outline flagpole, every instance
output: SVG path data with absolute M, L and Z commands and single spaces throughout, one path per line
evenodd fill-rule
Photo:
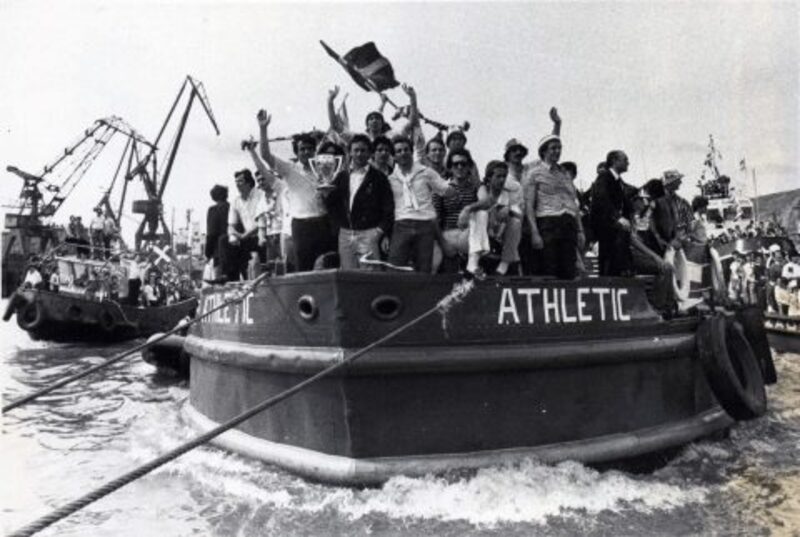
M 756 175 L 756 171 L 754 167 L 752 170 L 752 177 L 754 189 L 755 196 L 754 197 L 754 219 L 757 224 L 759 220 L 758 215 L 758 193 Z

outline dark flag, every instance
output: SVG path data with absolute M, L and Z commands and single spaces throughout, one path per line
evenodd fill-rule
M 352 49 L 342 58 L 323 41 L 319 41 L 327 53 L 346 69 L 355 82 L 363 89 L 367 91 L 373 90 L 379 92 L 396 87 L 400 84 L 395 80 L 393 69 L 388 59 L 382 56 L 373 42 L 369 42 L 361 46 Z

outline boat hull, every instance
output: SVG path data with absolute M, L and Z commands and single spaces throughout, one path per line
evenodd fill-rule
M 122 341 L 134 338 L 147 336 L 172 329 L 180 320 L 187 316 L 193 316 L 197 307 L 197 299 L 194 298 L 167 306 L 146 308 L 123 305 L 110 300 L 98 301 L 62 293 L 39 290 L 19 290 L 14 299 L 18 304 L 15 312 L 18 325 L 29 333 L 32 339 L 68 342 L 113 341 Z
M 765 326 L 770 346 L 775 350 L 780 352 L 800 354 L 800 317 L 792 317 L 769 314 L 765 314 Z
M 525 279 L 489 280 L 479 283 L 463 302 L 452 307 L 445 322 L 438 314 L 276 406 L 252 418 L 215 440 L 219 445 L 253 456 L 316 480 L 345 484 L 376 484 L 399 474 L 414 475 L 509 462 L 532 456 L 548 461 L 572 459 L 595 463 L 616 461 L 670 448 L 729 427 L 731 420 L 717 405 L 698 362 L 695 339 L 699 318 L 665 321 L 648 307 L 643 283 L 595 277 L 580 283 Z M 439 276 L 395 276 L 333 272 L 273 280 L 238 311 L 234 308 L 191 329 L 184 346 L 192 358 L 188 416 L 201 429 L 209 429 L 314 375 L 427 309 L 447 293 L 454 280 Z M 617 316 L 600 316 L 599 303 L 570 311 L 570 305 L 586 288 L 625 291 Z M 369 310 L 377 297 L 402 296 L 402 313 L 390 321 L 379 322 Z M 509 299 L 541 295 L 565 304 L 556 323 L 554 306 L 548 323 L 540 306 L 554 303 Z M 294 307 L 311 295 L 320 307 L 313 319 L 306 319 Z M 201 301 L 201 309 L 219 303 L 210 291 Z

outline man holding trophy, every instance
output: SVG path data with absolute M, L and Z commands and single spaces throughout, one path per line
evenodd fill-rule
M 339 171 L 329 183 L 322 181 L 318 187 L 322 193 L 324 202 L 333 223 L 339 228 L 338 241 L 338 249 L 341 269 L 357 269 L 361 258 L 379 259 L 379 244 L 381 237 L 390 232 L 394 217 L 394 198 L 387 176 L 369 163 L 374 149 L 372 142 L 366 134 L 356 134 L 349 140 L 350 169 Z M 330 168 L 332 160 L 342 158 L 332 155 L 320 154 L 312 160 L 314 168 Z M 318 172 L 319 177 L 327 177 L 327 174 Z

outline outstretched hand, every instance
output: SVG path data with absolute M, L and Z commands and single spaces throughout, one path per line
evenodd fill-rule
M 337 85 L 333 87 L 335 88 L 329 90 L 328 97 L 329 101 L 333 101 L 338 95 L 340 91 L 340 87 Z
M 246 150 L 254 150 L 257 146 L 257 142 L 251 137 L 250 139 L 242 140 L 241 144 L 241 148 L 243 151 Z
M 271 115 L 267 113 L 266 109 L 260 109 L 257 115 L 257 119 L 260 127 L 265 128 L 270 124 L 271 120 Z
M 550 110 L 549 114 L 552 121 L 557 124 L 561 123 L 561 119 L 559 115 L 558 111 L 556 107 L 552 107 Z
M 404 83 L 400 86 L 406 94 L 411 98 L 415 98 L 416 94 L 414 88 L 408 84 Z

